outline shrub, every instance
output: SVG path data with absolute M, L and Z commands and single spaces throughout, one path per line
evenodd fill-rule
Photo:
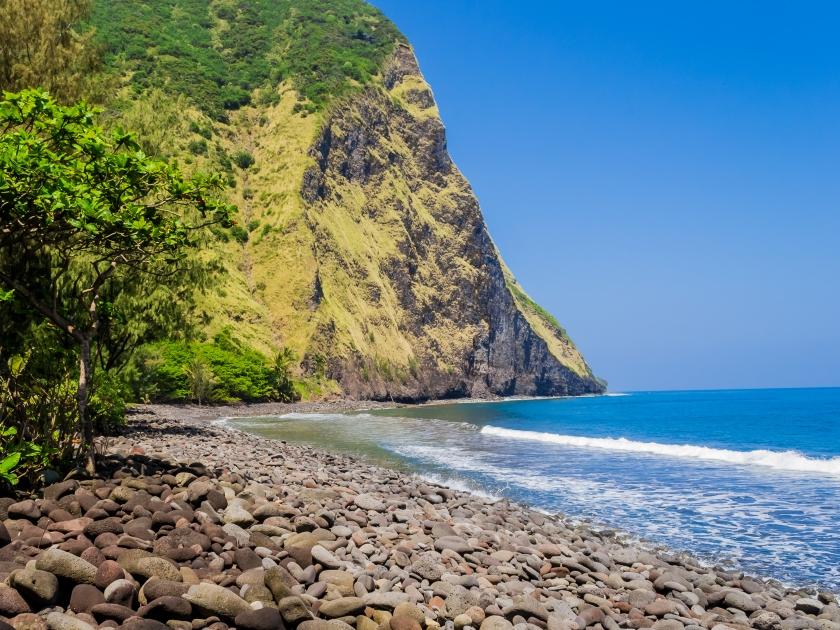
M 234 163 L 241 169 L 245 170 L 254 164 L 255 160 L 252 154 L 246 151 L 241 151 L 235 155 L 233 159 Z
M 230 232 L 232 237 L 239 243 L 243 245 L 248 241 L 249 235 L 247 231 L 238 225 L 231 228 Z
M 248 224 L 247 228 L 249 232 L 253 232 L 254 231 L 259 227 L 261 223 L 259 219 L 252 219 Z
M 188 149 L 192 154 L 197 155 L 206 155 L 208 151 L 208 148 L 206 140 L 202 138 L 201 140 L 191 141 L 188 145 Z

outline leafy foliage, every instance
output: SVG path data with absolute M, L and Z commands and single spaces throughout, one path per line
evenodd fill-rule
M 90 352 L 99 330 L 123 319 L 118 306 L 121 289 L 137 285 L 141 271 L 165 278 L 177 272 L 187 250 L 199 241 L 191 217 L 203 224 L 219 222 L 230 226 L 233 209 L 212 195 L 225 187 L 220 177 L 200 173 L 186 179 L 176 165 L 147 158 L 133 136 L 117 127 L 108 138 L 92 121 L 98 112 L 83 103 L 70 107 L 62 107 L 41 89 L 6 95 L 0 103 L 0 226 L 0 291 L 13 290 L 20 300 L 78 345 L 79 357 L 77 404 L 84 451 L 92 444 L 93 428 L 89 407 L 95 361 Z
M 69 380 L 60 380 L 60 376 L 67 376 L 66 352 L 52 348 L 52 353 L 40 348 L 35 353 L 31 350 L 22 355 L 14 354 L 0 362 L 0 481 L 16 486 L 22 477 L 31 482 L 37 472 L 48 466 L 62 466 L 73 459 L 77 451 L 75 441 L 78 437 L 76 418 L 75 390 Z
M 16 92 L 28 88 L 41 87 L 48 90 L 63 103 L 71 103 L 81 97 L 90 87 L 92 72 L 98 65 L 98 58 L 92 42 L 95 32 L 78 33 L 73 27 L 80 21 L 90 16 L 92 0 L 3 0 L 0 30 L 0 91 Z
M 235 338 L 227 327 L 214 336 L 213 343 L 185 342 L 159 343 L 145 349 L 138 357 L 138 373 L 134 385 L 137 398 L 164 401 L 197 400 L 234 401 L 238 400 L 295 399 L 295 385 L 293 370 L 298 358 L 289 350 L 282 351 L 271 366 L 264 355 Z
M 235 3 L 228 0 L 148 0 L 143 3 L 103 0 L 96 3 L 90 23 L 96 28 L 96 39 L 105 50 L 104 63 L 110 68 L 130 72 L 130 83 L 139 91 L 154 87 L 185 96 L 211 116 L 221 120 L 226 118 L 226 110 L 234 110 L 250 103 L 253 90 L 260 88 L 260 101 L 267 103 L 276 102 L 276 87 L 280 81 L 290 80 L 299 93 L 317 108 L 356 85 L 363 85 L 376 75 L 395 44 L 406 39 L 378 9 L 360 0 L 252 0 L 247 3 Z

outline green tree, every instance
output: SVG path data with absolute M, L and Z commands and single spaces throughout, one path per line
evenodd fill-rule
M 280 399 L 285 402 L 293 401 L 299 399 L 299 394 L 295 386 L 293 371 L 295 365 L 299 360 L 299 356 L 290 348 L 284 347 L 276 356 L 273 368 L 273 374 L 274 386 Z
M 213 372 L 207 361 L 201 356 L 196 356 L 191 363 L 183 368 L 187 376 L 190 389 L 193 399 L 197 400 L 199 407 L 202 403 L 202 400 L 206 400 L 211 393 L 217 381 Z
M 77 393 L 79 428 L 89 470 L 93 467 L 92 445 L 93 431 L 89 409 L 89 391 L 92 381 L 91 344 L 105 323 L 119 316 L 112 301 L 103 300 L 106 291 L 118 288 L 120 280 L 148 273 L 149 278 L 170 276 L 180 270 L 188 248 L 198 245 L 197 229 L 217 222 L 230 227 L 233 208 L 216 197 L 225 188 L 222 178 L 199 173 L 187 179 L 175 163 L 171 164 L 146 157 L 133 135 L 116 128 L 108 137 L 92 122 L 99 112 L 83 103 L 70 107 L 60 106 L 41 89 L 6 95 L 0 103 L 0 242 L 0 290 L 12 290 L 33 309 L 76 342 L 79 354 L 79 377 Z
M 80 98 L 87 88 L 99 61 L 92 41 L 96 33 L 92 29 L 80 34 L 73 27 L 89 17 L 92 9 L 92 0 L 0 0 L 0 90 L 16 92 L 28 88 L 41 87 L 48 90 L 63 103 L 70 103 Z

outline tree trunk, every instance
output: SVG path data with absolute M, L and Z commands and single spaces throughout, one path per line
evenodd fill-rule
M 92 474 L 96 474 L 93 449 L 93 432 L 88 405 L 89 388 L 92 380 L 92 372 L 90 348 L 90 339 L 86 336 L 80 343 L 80 372 L 77 396 L 83 453 L 85 460 L 85 468 Z

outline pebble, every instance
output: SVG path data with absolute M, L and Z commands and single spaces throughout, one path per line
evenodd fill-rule
M 812 596 L 721 567 L 702 567 L 692 558 L 621 541 L 616 532 L 533 512 L 503 500 L 485 499 L 342 456 L 232 431 L 190 416 L 188 410 L 139 406 L 120 436 L 103 443 L 98 476 L 54 482 L 38 494 L 0 501 L 0 574 L 12 586 L 0 586 L 0 616 L 13 621 L 17 630 L 86 630 L 96 625 L 141 630 L 263 630 L 282 627 L 299 630 L 603 630 L 739 630 L 840 630 L 840 610 L 833 595 L 824 591 Z

